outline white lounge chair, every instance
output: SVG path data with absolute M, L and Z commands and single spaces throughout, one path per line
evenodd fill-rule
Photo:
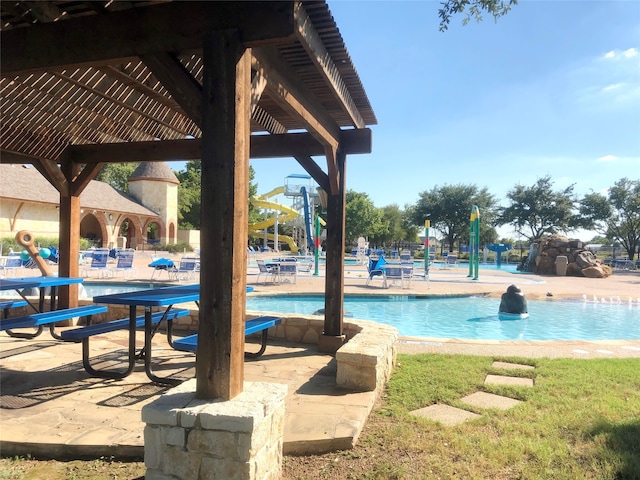
M 195 279 L 200 270 L 199 267 L 199 258 L 194 256 L 186 256 L 182 257 L 177 268 L 174 267 L 172 270 L 169 270 L 170 278 L 173 280 L 190 280 Z
M 100 278 L 107 278 L 112 276 L 112 271 L 107 265 L 109 257 L 109 249 L 105 248 L 99 248 L 91 251 L 91 262 L 89 266 L 84 268 L 81 276 L 86 277 L 90 276 L 92 272 L 96 272 L 99 279 Z
M 135 272 L 134 263 L 135 249 L 121 249 L 117 254 L 117 262 L 115 267 L 111 268 L 112 274 L 113 276 L 117 276 L 118 273 L 122 273 L 124 279 L 131 278 Z

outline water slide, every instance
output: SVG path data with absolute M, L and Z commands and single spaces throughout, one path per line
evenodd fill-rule
M 301 194 L 303 198 L 304 206 L 304 222 L 306 230 L 306 235 L 309 251 L 314 251 L 315 247 L 314 238 L 314 224 L 313 209 L 310 204 L 309 197 L 306 187 L 302 186 L 300 190 Z M 323 227 L 327 223 L 320 217 L 320 222 Z
M 274 202 L 267 200 L 271 197 L 284 193 L 284 186 L 276 188 L 269 192 L 263 195 L 256 195 L 251 199 L 251 203 L 255 206 L 262 208 L 278 211 L 278 223 L 285 223 L 298 217 L 298 212 L 290 207 Z M 264 229 L 275 225 L 275 216 L 259 222 L 249 224 L 249 235 L 256 236 L 264 236 Z M 297 254 L 299 249 L 293 238 L 285 235 L 278 235 L 278 240 L 287 243 L 292 253 Z M 266 234 L 269 240 L 275 240 L 273 234 Z

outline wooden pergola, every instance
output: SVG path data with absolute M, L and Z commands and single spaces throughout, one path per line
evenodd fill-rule
M 1 77 L 0 162 L 31 164 L 60 192 L 60 276 L 78 277 L 80 218 L 79 195 L 105 163 L 202 160 L 201 272 L 199 341 L 196 364 L 198 398 L 230 400 L 242 391 L 244 375 L 244 331 L 248 213 L 249 159 L 294 157 L 328 195 L 324 334 L 320 346 L 325 351 L 334 351 L 342 344 L 346 156 L 371 152 L 371 131 L 365 127 L 377 121 L 326 2 L 251 2 L 91 1 L 1 1 L 0 73 Z M 61 292 L 60 306 L 71 307 L 78 305 L 77 286 Z M 326 170 L 313 159 L 319 156 L 326 157 Z

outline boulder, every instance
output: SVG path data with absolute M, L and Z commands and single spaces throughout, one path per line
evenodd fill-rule
M 590 251 L 585 248 L 585 244 L 577 239 L 573 239 L 560 235 L 550 235 L 539 239 L 533 242 L 530 255 L 523 263 L 527 270 L 541 275 L 556 275 L 555 259 L 559 256 L 566 256 L 568 261 L 566 276 L 584 276 L 590 278 L 601 278 L 608 277 L 612 272 L 611 268 L 605 265 Z
M 603 278 L 606 276 L 603 270 L 600 266 L 591 266 L 589 267 L 583 268 L 581 271 L 584 276 L 588 278 Z

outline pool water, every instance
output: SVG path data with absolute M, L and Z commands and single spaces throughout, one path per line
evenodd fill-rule
M 344 308 L 356 318 L 376 321 L 396 327 L 401 335 L 427 337 L 493 340 L 591 340 L 640 339 L 640 305 L 627 303 L 611 304 L 562 301 L 528 301 L 529 318 L 513 320 L 502 320 L 498 318 L 499 299 L 478 297 L 418 298 L 409 296 L 355 297 L 346 296 Z M 281 313 L 311 314 L 315 311 L 324 307 L 324 298 L 319 296 L 293 296 L 285 297 L 247 297 L 247 309 Z

